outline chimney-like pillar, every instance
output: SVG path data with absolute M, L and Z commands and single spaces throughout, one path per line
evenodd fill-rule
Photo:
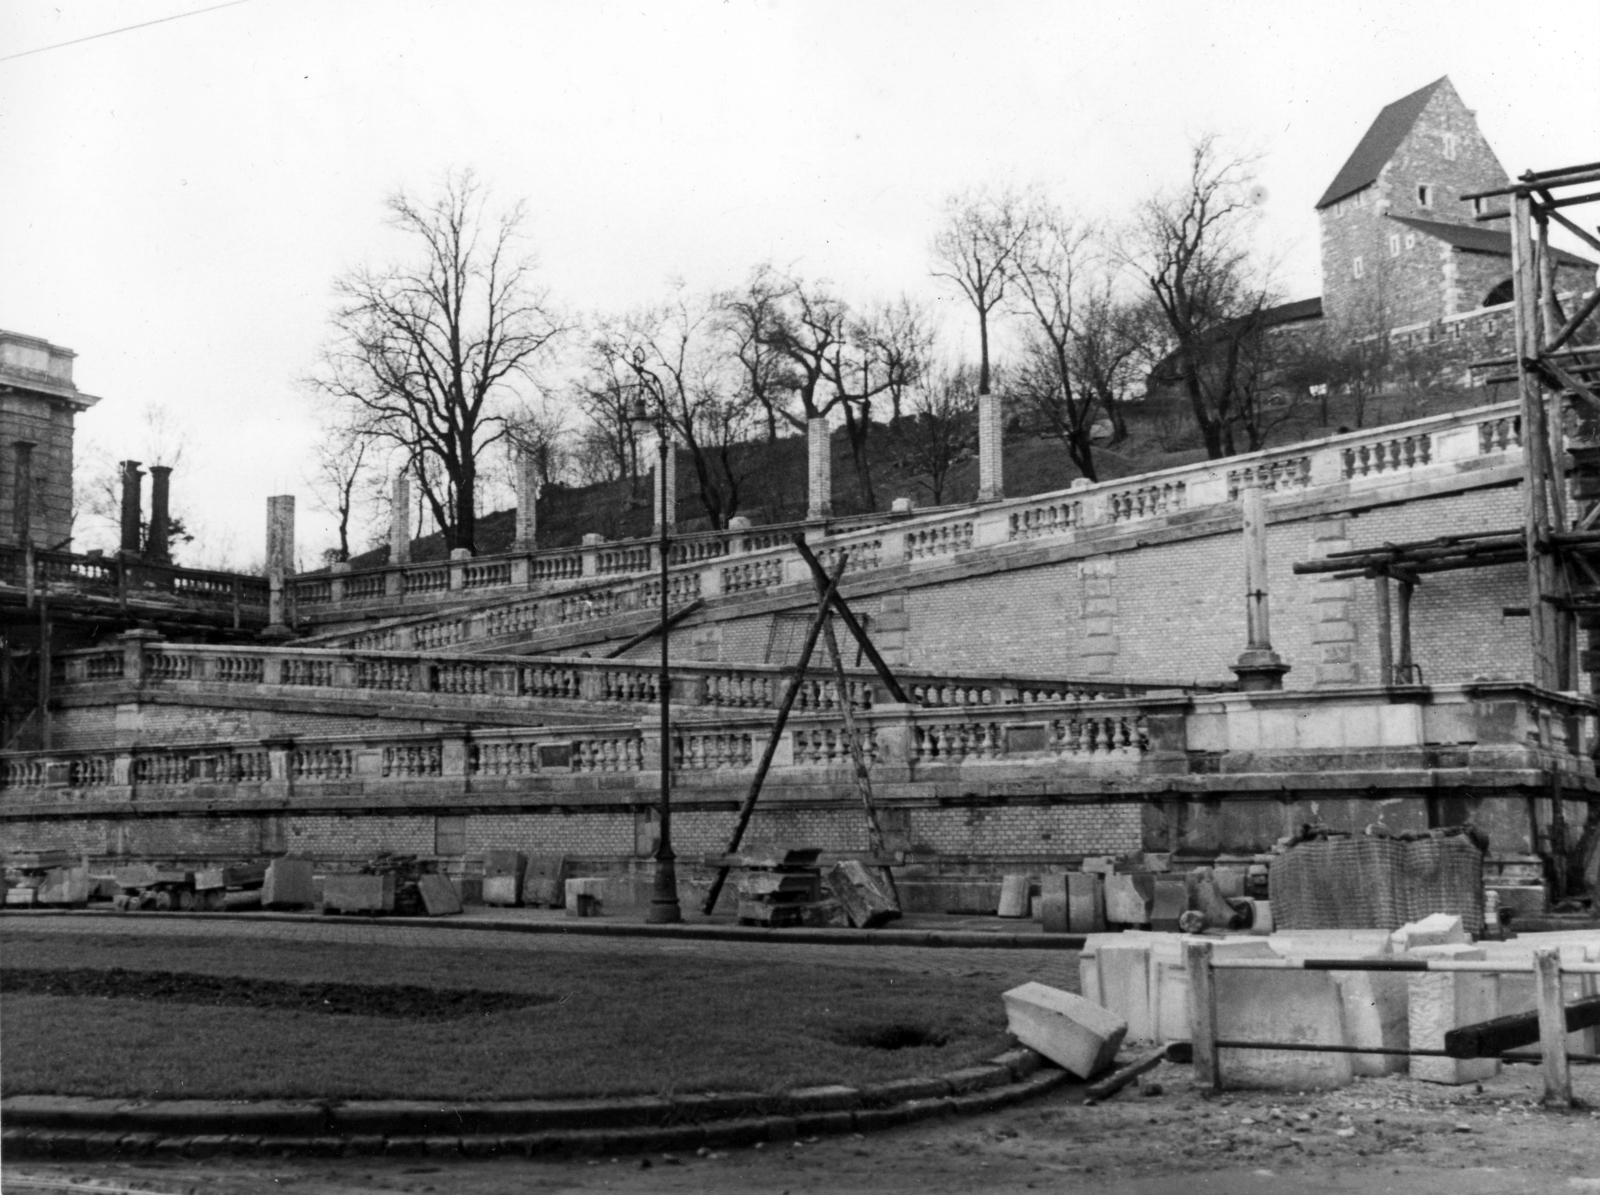
M 808 495 L 807 518 L 813 520 L 829 518 L 832 512 L 831 493 L 832 485 L 831 436 L 826 416 L 807 419 L 808 475 Z
M 140 542 L 143 471 L 139 468 L 140 462 L 133 460 L 122 461 L 121 528 L 120 551 L 136 556 L 140 550 Z
M 1002 441 L 1003 436 L 1001 396 L 994 394 L 983 394 L 978 397 L 977 411 L 979 443 L 979 476 L 978 501 L 992 501 L 1004 498 Z
M 152 465 L 150 470 L 151 482 L 151 506 L 145 548 L 145 558 L 156 563 L 171 563 L 170 546 L 169 489 L 172 467 L 163 465 Z
M 1273 650 L 1270 638 L 1267 560 L 1267 523 L 1264 492 L 1259 484 L 1250 484 L 1241 494 L 1247 625 L 1247 647 L 1231 668 L 1238 676 L 1240 688 L 1245 691 L 1279 690 L 1283 687 L 1282 676 L 1291 669 Z
M 670 533 L 676 526 L 676 463 L 677 453 L 669 438 L 665 456 L 664 483 L 662 476 L 662 458 L 658 453 L 657 464 L 652 476 L 653 502 L 653 532 L 659 534 L 664 520 Z
M 404 469 L 395 475 L 392 491 L 389 564 L 409 564 L 411 539 L 410 532 L 410 485 L 408 473 Z
M 20 439 L 13 442 L 14 456 L 13 522 L 15 542 L 19 547 L 27 545 L 31 540 L 32 524 L 33 467 L 32 458 L 35 442 Z
M 518 455 L 515 475 L 517 503 L 514 550 L 520 552 L 531 552 L 537 548 L 537 505 L 540 489 L 537 462 L 533 454 L 524 452 Z
M 266 570 L 268 576 L 288 576 L 294 572 L 295 547 L 295 498 L 291 495 L 269 496 L 267 503 Z

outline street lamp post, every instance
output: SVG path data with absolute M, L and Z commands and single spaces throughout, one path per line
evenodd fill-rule
M 634 404 L 631 421 L 637 435 L 653 428 L 657 439 L 659 503 L 658 549 L 660 560 L 660 667 L 658 685 L 660 704 L 660 755 L 659 834 L 656 848 L 652 900 L 645 920 L 658 925 L 682 921 L 671 836 L 671 802 L 672 744 L 670 726 L 669 617 L 669 542 L 668 445 L 665 396 L 660 380 L 644 364 L 643 354 L 636 351 L 630 362 L 639 379 L 641 391 Z M 654 414 L 647 410 L 643 392 L 648 392 L 655 403 Z

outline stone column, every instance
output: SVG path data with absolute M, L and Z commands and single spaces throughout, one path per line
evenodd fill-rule
M 121 518 L 121 530 L 120 551 L 137 556 L 140 550 L 140 531 L 142 500 L 142 474 L 139 461 L 127 460 L 122 463 Z
M 268 575 L 288 576 L 294 573 L 295 498 L 291 495 L 270 496 L 267 500 L 266 569 Z
M 677 454 L 674 446 L 669 440 L 665 457 L 665 485 L 660 475 L 662 458 L 658 455 L 656 467 L 652 471 L 653 511 L 652 533 L 659 534 L 663 521 L 663 508 L 665 512 L 665 519 L 669 532 L 676 526 L 676 464 Z
M 36 442 L 16 439 L 13 443 L 14 457 L 13 524 L 15 541 L 18 546 L 24 546 L 31 541 L 33 479 L 32 452 Z
M 538 472 L 535 459 L 531 453 L 520 453 L 517 459 L 515 479 L 516 483 L 517 509 L 513 551 L 528 553 L 537 549 L 537 502 L 540 490 Z
M 411 538 L 409 521 L 411 501 L 409 475 L 403 470 L 395 475 L 392 489 L 389 563 L 393 565 L 409 563 Z
M 979 484 L 977 499 L 981 502 L 1004 498 L 1002 441 L 1003 435 L 1001 396 L 994 394 L 983 394 L 978 397 L 979 469 Z
M 831 439 L 827 418 L 818 417 L 807 420 L 808 462 L 808 497 L 807 518 L 813 520 L 829 518 L 832 512 Z
M 151 465 L 150 474 L 152 483 L 150 515 L 145 550 L 146 559 L 158 563 L 171 563 L 169 543 L 170 533 L 169 494 L 171 467 L 163 465 Z
M 1264 492 L 1259 484 L 1250 484 L 1241 494 L 1247 612 L 1247 648 L 1231 668 L 1238 676 L 1241 689 L 1248 691 L 1280 690 L 1283 686 L 1282 677 L 1291 668 L 1273 651 L 1270 638 L 1267 557 L 1267 523 Z

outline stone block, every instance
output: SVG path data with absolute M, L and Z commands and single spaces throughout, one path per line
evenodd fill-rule
M 1155 881 L 1150 917 L 1154 929 L 1172 932 L 1176 928 L 1179 918 L 1188 906 L 1187 887 L 1183 879 L 1170 879 L 1162 878 Z
M 1106 919 L 1113 924 L 1145 925 L 1150 923 L 1156 884 L 1155 877 L 1148 875 L 1122 875 L 1112 874 L 1105 877 Z
M 901 916 L 899 904 L 886 872 L 879 869 L 869 869 L 857 860 L 846 860 L 837 864 L 828 872 L 826 880 L 828 889 L 844 908 L 852 925 L 858 928 L 874 928 Z M 1026 903 L 1024 898 L 1024 916 L 1026 911 Z
M 1149 983 L 1151 944 L 1147 939 L 1125 942 L 1107 942 L 1096 951 L 1098 993 L 1084 991 L 1086 995 L 1127 1022 L 1129 1040 L 1148 1041 L 1154 1038 Z
M 1347 1045 L 1405 1050 L 1409 1044 L 1407 983 L 1404 974 L 1364 971 L 1332 971 L 1343 1007 Z M 1278 933 L 1267 939 L 1272 951 L 1287 958 L 1360 959 L 1388 957 L 1392 948 L 1387 932 L 1380 930 L 1314 930 Z M 1405 1056 L 1381 1054 L 1350 1055 L 1353 1074 L 1374 1078 L 1407 1070 Z
M 1431 972 L 1408 974 L 1408 1002 L 1409 1046 L 1414 1049 L 1443 1049 L 1447 1031 L 1496 1017 L 1496 983 L 1494 975 L 1459 972 Z M 1414 1057 L 1409 1060 L 1412 1078 L 1440 1084 L 1455 1085 L 1477 1082 L 1499 1073 L 1499 1059 L 1456 1059 L 1437 1057 Z M 1417 946 L 1407 952 L 1410 956 L 1461 961 L 1485 960 L 1486 950 L 1464 943 Z
M 482 880 L 481 893 L 481 901 L 484 905 L 507 907 L 518 906 L 521 902 L 522 887 L 517 876 L 513 874 L 484 875 Z
M 565 881 L 565 905 L 567 917 L 581 917 L 597 915 L 601 907 L 603 896 L 604 880 L 598 877 L 575 877 Z
M 393 875 L 349 875 L 329 874 L 323 881 L 323 903 L 325 910 L 353 913 L 389 913 L 393 911 L 395 899 L 395 883 Z
M 119 887 L 125 891 L 147 888 L 157 882 L 157 868 L 147 864 L 138 864 L 114 869 L 114 877 Z
M 1281 970 L 1217 970 L 1214 974 L 1217 1009 L 1217 1032 L 1219 1040 L 1260 1041 L 1315 1045 L 1344 1045 L 1346 1038 L 1342 999 L 1331 972 Z M 1297 1090 L 1342 1087 L 1353 1081 L 1350 1055 L 1340 1053 L 1226 1049 L 1219 1051 L 1219 1064 L 1225 1088 L 1252 1087 Z
M 225 869 L 221 867 L 199 870 L 195 874 L 194 886 L 197 892 L 224 889 L 226 885 L 226 876 Z
M 262 906 L 268 908 L 310 907 L 316 900 L 312 862 L 305 859 L 285 857 L 273 860 L 267 867 L 262 887 Z
M 1110 856 L 1087 856 L 1082 861 L 1080 869 L 1083 873 L 1090 874 L 1109 875 L 1115 872 L 1115 859 Z
M 86 867 L 55 868 L 46 874 L 44 881 L 37 890 L 36 901 L 42 905 L 68 907 L 84 907 L 88 904 L 90 889 L 89 875 Z
M 1028 915 L 1029 903 L 1030 877 L 1025 874 L 1008 874 L 1003 877 L 997 916 L 1005 918 L 1022 918 Z
M 1168 935 L 1151 939 L 1150 948 L 1150 993 L 1152 1036 L 1157 1043 L 1191 1040 L 1189 997 L 1190 988 L 1184 948 L 1191 937 Z M 1250 937 L 1213 938 L 1213 958 L 1276 958 L 1265 940 Z
M 1103 876 L 1093 873 L 1070 874 L 1065 877 L 1066 885 L 1068 928 L 1070 932 L 1088 934 L 1105 932 L 1106 920 Z
M 443 916 L 459 914 L 463 912 L 462 902 L 454 886 L 448 877 L 437 874 L 425 874 L 418 878 L 418 891 L 426 913 L 430 916 Z
M 1064 933 L 1070 931 L 1070 912 L 1069 877 L 1062 873 L 1046 873 L 1040 877 L 1040 894 L 1037 899 L 1043 932 L 1050 933 Z
M 1240 899 L 1244 894 L 1247 869 L 1239 866 L 1217 866 L 1212 869 L 1212 878 L 1218 895 L 1225 900 Z
M 526 872 L 527 858 L 520 851 L 501 849 L 485 851 L 483 873 L 485 877 L 500 876 L 512 876 L 516 878 L 519 888 Z
M 1453 914 L 1438 913 L 1402 926 L 1391 934 L 1391 943 L 1396 952 L 1410 951 L 1420 947 L 1461 944 L 1469 942 L 1469 937 L 1464 928 L 1461 917 Z
M 554 855 L 534 855 L 529 858 L 524 881 L 524 901 L 529 904 L 558 907 L 563 903 L 566 860 L 564 856 Z
M 1271 902 L 1267 900 L 1251 900 L 1253 918 L 1250 933 L 1268 936 L 1274 932 L 1274 924 L 1271 906 Z
M 1091 1078 L 1110 1066 L 1129 1026 L 1121 1018 L 1086 998 L 1032 981 L 1003 993 L 1010 1031 L 1022 1043 L 1083 1080 Z

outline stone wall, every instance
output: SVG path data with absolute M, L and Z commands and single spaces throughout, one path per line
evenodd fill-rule
M 23 440 L 36 444 L 30 453 L 32 481 L 30 523 L 32 541 L 37 548 L 58 547 L 71 533 L 74 416 L 69 405 L 8 387 L 0 395 L 0 542 L 15 543 L 17 457 L 13 442 Z

